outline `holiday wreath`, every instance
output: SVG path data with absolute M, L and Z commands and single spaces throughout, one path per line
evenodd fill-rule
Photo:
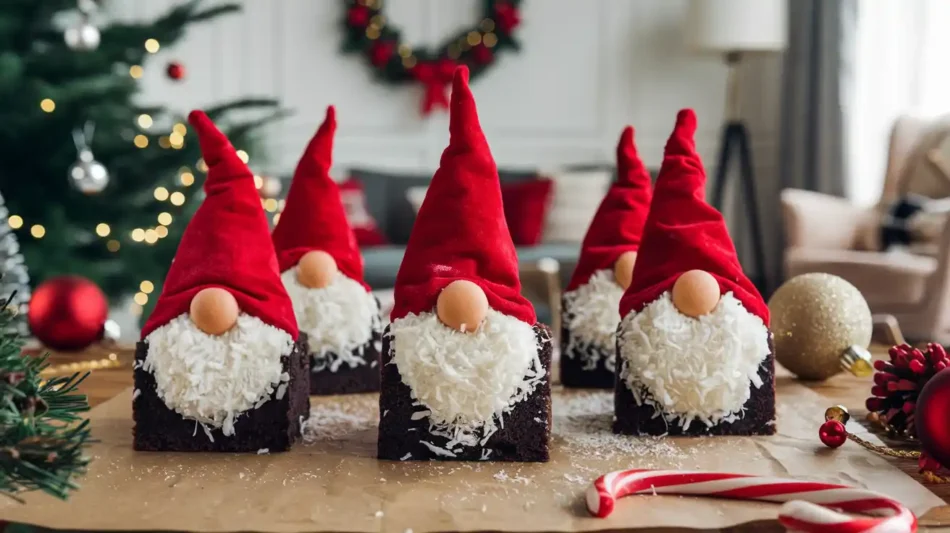
M 469 67 L 472 79 L 478 77 L 494 63 L 497 53 L 506 49 L 518 50 L 519 46 L 513 35 L 520 22 L 519 0 L 484 0 L 479 21 L 473 26 L 460 30 L 434 48 L 421 46 L 413 47 L 402 42 L 399 28 L 390 23 L 382 7 L 383 0 L 344 0 L 346 11 L 343 23 L 345 33 L 344 52 L 360 52 L 368 61 L 378 79 L 391 84 L 417 82 L 422 84 L 425 90 L 421 111 L 426 115 L 436 108 L 448 108 L 447 88 L 456 66 L 463 64 Z

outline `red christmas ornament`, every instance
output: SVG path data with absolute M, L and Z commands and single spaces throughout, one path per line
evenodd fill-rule
M 494 9 L 495 13 L 494 17 L 497 25 L 500 30 L 505 33 L 510 33 L 520 25 L 521 21 L 520 13 L 517 8 L 508 2 L 500 1 L 495 3 Z
M 950 371 L 942 370 L 930 379 L 920 392 L 914 413 L 914 421 L 917 435 L 924 453 L 944 466 L 950 465 Z
M 481 65 L 489 64 L 493 59 L 493 53 L 492 49 L 488 47 L 483 44 L 480 44 L 473 48 L 472 49 L 472 56 L 475 62 Z
M 411 69 L 411 73 L 424 87 L 425 92 L 422 104 L 422 115 L 428 115 L 436 108 L 449 109 L 448 85 L 452 80 L 456 66 L 456 62 L 446 59 L 433 62 L 421 62 Z
M 352 27 L 363 28 L 368 25 L 371 17 L 370 9 L 362 5 L 355 5 L 348 10 L 347 15 L 347 24 Z
M 837 448 L 843 445 L 847 440 L 847 432 L 843 423 L 837 420 L 826 420 L 820 427 L 819 432 L 819 436 L 822 443 L 831 448 Z
M 905 344 L 892 347 L 889 351 L 890 362 L 878 360 L 874 365 L 877 372 L 874 376 L 874 385 L 871 390 L 872 397 L 867 399 L 866 406 L 869 411 L 876 414 L 885 427 L 895 436 L 913 437 L 915 433 L 915 406 L 922 389 L 938 372 L 950 366 L 950 359 L 942 345 L 934 343 L 929 343 L 925 352 Z
M 185 76 L 186 72 L 185 67 L 180 63 L 176 62 L 172 62 L 168 64 L 166 69 L 166 73 L 169 78 L 176 81 L 182 80 Z
M 397 44 L 391 41 L 376 40 L 370 50 L 370 60 L 372 64 L 378 68 L 382 68 L 389 62 L 395 51 Z
M 89 346 L 101 338 L 108 313 L 108 304 L 105 296 L 98 286 L 89 280 L 78 276 L 63 276 L 50 279 L 43 283 L 34 291 L 28 310 L 28 322 L 33 335 L 49 348 L 61 351 L 79 351 Z

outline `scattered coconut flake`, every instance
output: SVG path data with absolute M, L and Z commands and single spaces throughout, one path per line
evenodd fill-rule
M 489 460 L 489 456 L 491 455 L 492 451 L 491 449 L 482 449 L 481 453 L 480 460 L 483 461 Z
M 269 448 L 262 448 L 256 451 L 258 452 L 255 452 L 259 455 L 269 454 Z
M 282 383 L 282 384 L 278 386 L 275 397 L 277 400 L 281 400 L 284 396 L 286 392 L 288 386 L 286 383 Z
M 371 430 L 378 426 L 378 400 L 374 398 L 364 398 L 355 396 L 345 402 L 338 402 L 328 403 L 318 402 L 312 405 L 309 418 L 301 423 L 301 430 L 304 444 L 311 444 L 322 441 L 336 441 L 341 440 L 354 433 Z
M 423 410 L 425 411 L 417 411 L 412 413 L 411 416 L 411 420 L 414 420 L 413 421 L 422 419 L 428 416 L 431 412 L 427 410 Z
M 568 357 L 574 357 L 581 354 L 584 370 L 593 370 L 604 357 L 604 366 L 613 372 L 617 327 L 620 321 L 619 306 L 624 290 L 615 280 L 613 269 L 603 269 L 595 272 L 586 284 L 564 294 L 564 308 L 563 319 L 566 327 L 570 332 L 570 339 L 563 353 Z
M 683 315 L 673 306 L 669 290 L 638 313 L 629 313 L 623 320 L 620 331 L 622 364 L 621 376 L 631 391 L 638 405 L 651 405 L 669 423 L 677 423 L 686 431 L 694 420 L 710 426 L 723 422 L 734 422 L 744 415 L 743 407 L 750 397 L 750 383 L 757 388 L 764 384 L 758 375 L 759 367 L 769 354 L 769 332 L 760 318 L 748 312 L 730 291 L 725 294 L 712 312 L 697 319 Z
M 382 510 L 378 510 L 375 514 L 375 517 L 380 518 L 384 516 L 384 512 Z
M 141 394 L 141 390 L 137 388 L 136 387 L 133 391 L 132 396 L 132 401 L 135 401 Z
M 374 335 L 381 331 L 379 305 L 374 295 L 368 292 L 363 285 L 339 272 L 327 287 L 314 289 L 301 285 L 297 278 L 297 267 L 292 267 L 281 274 L 281 279 L 291 298 L 300 330 L 307 334 L 309 347 L 313 358 L 312 371 L 317 372 L 324 371 L 337 372 L 344 363 L 349 368 L 355 368 L 366 364 L 363 351 Z
M 407 454 L 400 458 L 400 461 L 405 461 L 411 459 L 412 456 L 411 453 L 407 453 Z
M 414 400 L 429 410 L 430 434 L 447 437 L 454 445 L 473 446 L 483 442 L 503 424 L 503 415 L 511 411 L 515 405 L 528 397 L 545 378 L 545 372 L 540 362 L 537 338 L 532 326 L 490 309 L 484 323 L 473 333 L 462 333 L 444 326 L 434 313 L 412 314 L 394 321 L 391 326 L 394 347 L 392 363 L 396 365 L 404 382 L 409 386 Z
M 451 451 L 444 448 L 439 447 L 429 442 L 420 440 L 420 443 L 424 445 L 428 448 L 434 453 L 438 456 L 441 456 L 453 458 L 457 455 Z
M 208 335 L 197 328 L 186 313 L 178 316 L 149 334 L 147 338 L 148 348 L 143 368 L 154 376 L 158 395 L 168 407 L 188 419 L 193 419 L 214 428 L 221 428 L 224 435 L 234 435 L 234 422 L 241 414 L 267 400 L 280 382 L 283 371 L 281 357 L 291 354 L 294 342 L 289 334 L 245 313 L 240 314 L 236 325 L 221 336 Z

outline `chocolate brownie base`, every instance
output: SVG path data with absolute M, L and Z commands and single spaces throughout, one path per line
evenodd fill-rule
M 759 367 L 758 375 L 763 385 L 755 389 L 750 382 L 751 391 L 750 398 L 744 405 L 744 415 L 739 419 L 732 422 L 723 422 L 710 427 L 699 421 L 693 421 L 685 432 L 677 422 L 668 423 L 662 415 L 655 417 L 656 409 L 650 405 L 637 405 L 632 393 L 624 379 L 617 379 L 615 390 L 615 418 L 613 429 L 615 433 L 638 435 L 700 436 L 713 435 L 771 435 L 776 433 L 775 416 L 775 399 L 774 376 L 775 372 L 774 351 L 770 335 L 769 344 L 771 352 Z M 621 363 L 618 345 L 616 365 L 619 370 Z
M 427 442 L 435 447 L 444 449 L 448 443 L 446 438 L 432 435 L 429 431 L 429 423 L 427 417 L 412 421 L 412 413 L 422 408 L 413 406 L 410 389 L 403 381 L 395 364 L 389 364 L 393 359 L 391 337 L 387 329 L 383 339 L 383 357 L 378 446 L 378 458 L 392 460 L 447 460 L 470 461 L 486 460 L 495 461 L 543 462 L 549 461 L 549 448 L 551 421 L 551 405 L 550 370 L 553 345 L 550 330 L 542 324 L 535 324 L 534 329 L 539 343 L 539 357 L 545 372 L 545 378 L 525 400 L 516 404 L 512 411 L 504 416 L 504 426 L 491 436 L 483 446 L 462 447 L 454 456 L 439 455 L 422 442 Z
M 287 451 L 300 436 L 300 421 L 309 418 L 309 363 L 306 357 L 304 344 L 298 341 L 290 355 L 281 358 L 283 370 L 291 376 L 282 399 L 276 399 L 276 391 L 264 404 L 241 415 L 234 424 L 235 434 L 226 437 L 220 429 L 209 429 L 213 442 L 199 425 L 168 408 L 158 395 L 154 376 L 141 367 L 146 358 L 148 345 L 144 341 L 137 344 L 135 358 L 134 381 L 137 395 L 133 401 L 134 435 L 133 448 L 140 451 L 211 452 L 244 452 L 255 453 L 262 449 L 272 452 Z
M 615 385 L 615 373 L 606 366 L 608 361 L 612 362 L 615 356 L 614 350 L 606 350 L 599 347 L 576 343 L 571 347 L 572 334 L 566 326 L 561 327 L 561 337 L 560 381 L 563 386 L 577 388 L 612 389 Z M 587 361 L 597 357 L 597 364 L 592 368 L 587 368 Z M 562 317 L 562 324 L 567 323 Z
M 362 348 L 362 353 L 361 357 L 366 363 L 354 368 L 344 363 L 334 372 L 326 368 L 320 369 L 314 366 L 313 354 L 308 350 L 308 358 L 311 362 L 310 395 L 330 395 L 375 392 L 380 391 L 380 350 L 382 343 L 382 334 L 380 330 L 374 330 L 372 338 Z M 336 358 L 335 354 L 331 354 L 330 358 Z M 360 350 L 354 352 L 359 354 Z

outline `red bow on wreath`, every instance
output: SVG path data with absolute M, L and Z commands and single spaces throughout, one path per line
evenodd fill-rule
M 456 66 L 456 62 L 446 59 L 435 61 L 421 62 L 414 66 L 411 71 L 413 75 L 424 87 L 424 95 L 421 110 L 424 115 L 429 115 L 435 108 L 448 109 L 449 105 L 448 86 L 451 83 Z

